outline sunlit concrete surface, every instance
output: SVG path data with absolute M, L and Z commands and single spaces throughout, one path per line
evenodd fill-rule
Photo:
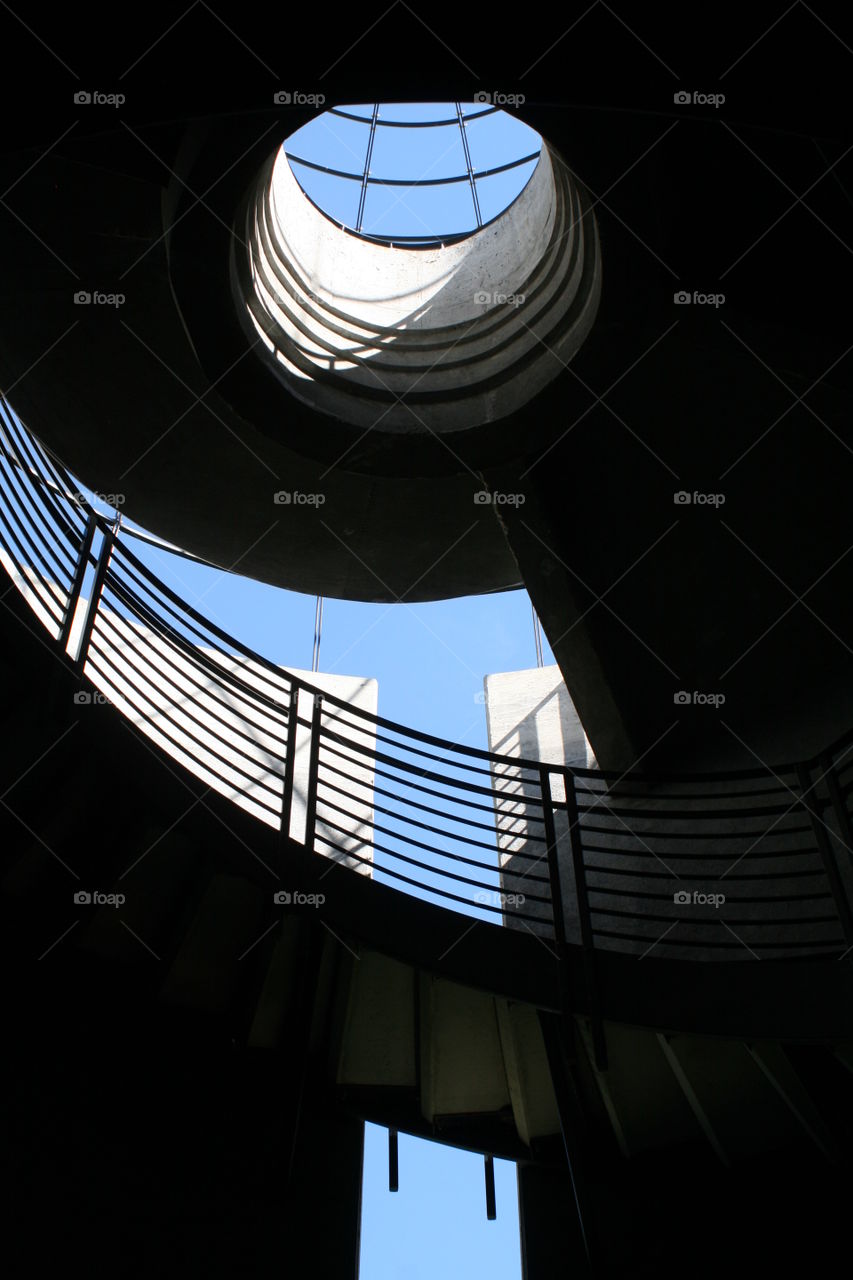
M 586 198 L 545 144 L 527 186 L 502 215 L 464 239 L 441 247 L 413 249 L 373 243 L 337 226 L 304 196 L 283 149 L 265 166 L 246 211 L 248 258 L 236 240 L 232 252 L 232 279 L 238 311 L 262 358 L 297 398 L 337 418 L 385 432 L 457 431 L 505 417 L 555 378 L 581 345 L 595 319 L 601 284 L 597 229 Z

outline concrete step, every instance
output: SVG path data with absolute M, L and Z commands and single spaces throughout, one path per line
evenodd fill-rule
M 424 1117 L 432 1124 L 438 1117 L 490 1113 L 512 1109 L 494 997 L 487 994 L 421 973 L 419 986 L 420 1016 L 421 1106 Z

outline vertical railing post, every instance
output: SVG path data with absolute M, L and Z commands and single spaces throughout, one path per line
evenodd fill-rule
M 323 696 L 316 693 L 313 702 L 306 801 L 305 849 L 310 852 L 314 850 L 319 764 L 319 755 L 322 718 Z
M 82 675 L 95 622 L 116 538 L 115 529 L 109 526 L 104 532 L 90 598 L 88 602 L 77 653 L 73 663 L 78 675 Z
M 389 1128 L 388 1133 L 389 1190 L 389 1192 L 396 1193 L 399 1189 L 398 1137 L 398 1130 Z
M 566 941 L 565 922 L 554 813 L 551 792 L 551 775 L 547 764 L 541 764 L 539 770 L 543 817 L 550 885 L 554 934 L 561 960 L 565 959 Z
M 94 511 L 90 511 L 87 524 L 70 587 L 67 607 L 58 638 L 59 645 L 63 651 L 67 650 L 74 619 L 91 553 L 95 533 L 97 526 L 97 517 Z
M 575 785 L 575 774 L 567 767 L 564 772 L 567 812 L 577 906 L 583 956 L 585 983 L 590 1013 L 594 1053 L 596 1066 L 602 1071 L 607 1069 L 607 1047 L 599 1001 L 595 960 L 594 937 L 592 927 L 583 847 Z
M 496 1220 L 496 1202 L 495 1179 L 493 1158 L 492 1154 L 484 1154 L 484 1168 L 486 1203 L 486 1212 L 487 1220 L 492 1221 Z
M 285 753 L 282 799 L 281 840 L 285 842 L 289 841 L 292 810 L 297 736 L 298 726 L 299 684 L 292 680 L 290 690 L 287 725 L 287 737 Z
M 828 882 L 837 910 L 845 942 L 853 946 L 853 915 L 829 838 L 829 833 L 815 804 L 813 797 L 816 784 L 812 782 L 809 768 L 801 764 L 796 767 L 802 802 L 809 815 L 816 842 L 826 873 Z M 837 816 L 843 808 L 837 782 L 830 767 L 826 774 L 829 791 Z M 849 832 L 849 822 L 846 817 L 841 827 L 842 837 L 846 826 Z M 833 784 L 836 793 L 833 797 Z

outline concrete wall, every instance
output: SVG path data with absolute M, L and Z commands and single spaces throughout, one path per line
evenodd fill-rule
M 796 772 L 784 768 L 757 778 L 643 781 L 581 772 L 575 777 L 586 882 L 597 946 L 630 954 L 690 959 L 745 959 L 813 953 L 831 954 L 842 932 L 810 816 L 798 804 L 800 789 Z M 490 750 L 518 758 L 595 770 L 592 753 L 557 667 L 490 675 L 485 682 Z M 533 878 L 547 873 L 540 782 L 535 768 L 495 765 L 496 817 L 502 892 L 515 895 L 549 892 Z M 562 780 L 552 779 L 557 849 L 567 939 L 580 943 L 576 890 Z M 853 902 L 853 866 L 822 782 L 810 797 L 821 807 L 818 823 L 838 864 L 848 901 Z M 550 934 L 552 913 L 546 905 L 528 901 L 519 908 L 535 920 L 506 922 Z M 850 777 L 849 763 L 840 780 Z
M 557 665 L 486 676 L 485 683 L 489 751 L 530 761 L 594 769 L 594 756 Z M 530 920 L 515 925 L 551 933 L 551 909 L 530 899 L 531 894 L 549 896 L 549 886 L 538 883 L 531 877 L 549 876 L 543 834 L 540 781 L 535 770 L 494 766 L 493 775 L 499 796 L 496 818 L 502 892 L 507 895 L 524 895 L 526 901 L 520 909 L 544 923 L 542 927 Z M 568 825 L 565 813 L 558 809 L 554 815 L 567 930 L 570 940 L 579 941 Z M 555 802 L 565 801 L 565 791 L 558 785 L 551 790 Z

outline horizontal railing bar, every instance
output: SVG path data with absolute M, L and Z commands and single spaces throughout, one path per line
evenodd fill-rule
M 19 588 L 25 586 L 39 601 L 46 612 L 61 625 L 66 611 L 67 605 L 56 597 L 56 593 L 51 590 L 45 595 L 45 580 L 35 573 L 31 579 L 26 570 L 34 571 L 30 560 L 19 558 L 22 550 L 17 540 L 11 535 L 4 531 L 5 521 L 0 510 L 0 544 L 14 564 L 20 579 Z
M 159 733 L 170 741 L 187 756 L 198 759 L 209 771 L 214 773 L 232 790 L 245 795 L 275 813 L 276 806 L 266 806 L 262 798 L 250 793 L 249 789 L 234 782 L 205 761 L 201 754 L 194 756 L 194 750 L 219 761 L 229 769 L 251 782 L 253 787 L 261 787 L 272 794 L 277 801 L 281 799 L 280 789 L 283 775 L 276 775 L 270 768 L 266 770 L 270 776 L 277 777 L 277 786 L 273 786 L 250 775 L 236 763 L 228 759 L 219 752 L 195 739 L 166 711 L 157 708 L 150 702 L 141 705 L 125 693 L 120 696 Z M 87 663 L 91 662 L 92 652 L 107 664 L 105 669 L 92 662 L 93 669 L 105 679 L 127 685 L 141 698 L 146 698 L 144 691 L 131 684 L 115 666 L 110 654 L 98 646 L 94 633 L 87 656 Z M 162 726 L 164 719 L 183 737 L 177 740 Z
M 401 840 L 405 840 L 409 845 L 434 853 L 438 856 L 497 873 L 501 870 L 496 862 L 487 863 L 432 846 L 374 821 L 368 822 L 326 798 L 318 790 L 318 802 L 336 811 L 362 825 L 369 825 L 371 829 Z M 462 836 L 450 835 L 450 839 L 464 841 L 482 848 L 487 848 L 497 856 L 497 848 Z M 407 818 L 406 825 L 416 826 L 439 835 L 448 835 L 442 830 Z M 374 811 L 390 817 L 396 816 L 392 811 L 380 806 L 373 805 Z M 531 879 L 548 884 L 548 878 L 530 875 Z
M 124 600 L 128 608 L 154 631 L 169 638 L 176 648 L 184 650 L 199 665 L 203 665 L 237 687 L 250 693 L 253 700 L 262 705 L 278 711 L 289 704 L 289 691 L 293 680 L 284 670 L 277 672 L 282 686 L 279 690 L 284 701 L 279 702 L 269 694 L 243 680 L 238 672 L 228 672 L 207 652 L 192 643 L 156 612 L 111 572 L 107 584 L 110 590 Z M 202 633 L 191 627 L 194 632 L 207 642 L 211 649 L 230 661 L 239 662 L 239 658 L 211 644 Z M 267 683 L 273 683 L 268 676 L 263 676 Z
M 814 901 L 832 900 L 831 890 L 823 892 L 799 893 L 788 895 L 738 895 L 737 899 L 727 898 L 725 903 L 728 908 L 736 908 L 746 904 L 766 903 L 776 905 Z M 659 894 L 641 890 L 629 891 L 620 888 L 588 884 L 588 895 L 598 894 L 638 902 L 669 902 L 675 906 L 672 893 L 666 894 Z M 590 909 L 606 914 L 611 914 L 611 907 L 596 907 Z M 614 909 L 613 914 L 624 914 Z M 639 918 L 648 918 L 644 914 Z
M 467 808 L 489 813 L 493 817 L 497 815 L 511 821 L 521 816 L 518 811 L 512 811 L 498 807 L 496 803 L 484 804 L 472 800 L 450 797 L 445 793 L 396 776 L 377 766 L 371 764 L 376 776 L 395 782 L 408 789 L 431 795 L 453 804 L 463 805 Z M 356 763 L 351 756 L 337 750 L 326 742 L 321 741 L 321 749 L 351 764 Z M 535 815 L 525 813 L 525 820 L 541 823 L 545 820 Z M 425 776 L 413 766 L 412 771 L 418 777 Z M 529 837 L 539 843 L 545 837 L 537 836 Z M 366 767 L 361 763 L 358 767 Z M 396 765 L 397 761 L 391 761 Z
M 89 513 L 88 503 L 79 503 L 76 497 L 81 491 L 71 488 L 71 477 L 67 475 L 63 478 L 42 446 L 38 446 L 42 456 L 40 462 L 45 463 L 57 478 L 52 481 L 42 474 L 21 434 L 14 429 L 10 432 L 7 427 L 7 435 L 14 436 L 13 445 L 17 444 L 27 461 L 11 453 L 0 445 L 0 453 L 12 464 L 27 474 L 32 484 L 37 485 L 46 494 L 45 505 L 56 513 L 56 522 L 65 528 L 67 541 L 72 542 L 84 532 Z M 72 522 L 75 517 L 80 523 L 80 531 L 75 529 Z M 56 497 L 68 504 L 67 508 L 56 502 Z M 8 422 L 7 416 L 2 414 L 4 423 Z
M 665 856 L 668 861 L 683 859 L 695 861 L 721 861 L 730 862 L 734 856 L 732 849 L 716 852 L 692 852 L 679 853 L 675 850 L 666 850 L 664 854 L 650 848 L 632 849 L 619 849 L 608 845 L 588 844 L 584 843 L 585 852 L 637 858 L 653 858 L 659 861 Z M 770 860 L 806 856 L 820 856 L 816 846 L 799 846 L 793 849 L 757 852 L 758 841 L 753 848 L 738 856 L 738 860 L 754 859 L 759 860 Z M 622 839 L 639 838 L 626 832 Z M 746 838 L 755 833 L 740 834 L 742 839 Z M 773 833 L 767 833 L 772 839 Z
M 426 885 L 390 868 L 376 865 L 373 860 L 359 856 L 325 837 L 319 831 L 314 838 L 319 842 L 325 844 L 334 849 L 346 858 L 353 858 L 365 865 L 369 866 L 378 873 L 398 879 L 434 895 L 474 907 L 479 910 L 487 911 L 503 916 L 508 915 L 514 919 L 529 920 L 540 925 L 550 923 L 540 917 L 516 911 L 509 912 L 506 908 L 498 908 L 477 902 L 473 902 L 469 899 L 440 888 Z M 488 892 L 499 892 L 490 886 L 486 886 Z M 365 847 L 376 847 L 369 844 Z
M 384 795 L 400 804 L 426 812 L 447 816 L 450 822 L 489 831 L 494 838 L 495 826 L 457 815 L 449 816 L 446 809 L 440 810 L 403 797 L 398 793 L 376 786 L 374 782 L 369 783 L 353 778 L 343 770 L 338 769 L 324 761 L 320 761 L 320 768 L 328 770 L 345 779 L 351 785 L 363 786 L 374 794 Z M 524 838 L 526 842 L 545 843 L 544 837 L 536 836 L 528 836 L 525 832 Z M 323 779 L 323 784 L 345 795 L 350 793 Z M 516 856 L 538 859 L 540 855 L 520 853 Z M 500 852 L 497 842 L 493 840 L 490 847 Z M 508 833 L 503 838 L 522 838 Z M 400 817 L 402 822 L 413 820 Z
M 61 611 L 65 610 L 72 575 L 67 574 L 64 583 L 30 536 L 29 527 L 19 522 L 10 522 L 7 518 L 7 510 L 0 509 L 0 521 L 21 554 L 20 561 L 7 545 L 8 554 L 15 560 L 24 577 L 28 568 L 37 579 L 41 589 L 49 594 L 56 602 Z M 38 562 L 48 571 L 45 575 L 34 561 Z M 64 598 L 56 592 L 63 592 Z
M 205 708 L 206 713 L 223 725 L 228 731 L 228 745 L 245 758 L 261 764 L 256 755 L 235 744 L 233 735 L 237 734 L 251 744 L 255 751 L 274 758 L 283 766 L 284 752 L 284 742 L 257 725 L 259 732 L 264 732 L 281 746 L 282 750 L 278 753 L 270 747 L 264 747 L 235 723 L 229 723 L 215 711 Z M 182 688 L 177 680 L 168 674 L 161 665 L 156 664 L 147 659 L 143 649 L 131 643 L 132 652 L 142 655 L 142 660 L 155 675 L 157 680 L 163 680 L 176 689 L 180 697 L 180 710 L 198 724 L 205 733 L 212 734 L 211 728 L 207 728 L 190 707 L 203 705 L 192 700 L 191 690 L 199 691 L 199 686 L 193 685 L 189 688 Z M 139 666 L 126 656 L 128 644 L 121 632 L 117 631 L 123 642 L 121 647 L 116 645 L 113 652 L 130 666 L 140 676 L 156 687 L 155 681 Z M 116 630 L 114 622 L 108 620 L 108 611 L 100 611 L 96 620 L 95 631 L 107 626 Z M 204 689 L 205 694 L 212 696 L 212 690 Z M 178 670 L 171 662 L 172 669 Z M 159 657 L 165 657 L 157 651 Z M 239 718 L 235 713 L 234 720 Z
M 36 532 L 50 559 L 60 567 L 59 577 L 73 578 L 76 560 L 71 550 L 73 544 L 68 540 L 57 537 L 56 523 L 52 524 L 43 518 L 39 519 L 39 512 L 25 486 L 19 486 L 12 481 L 10 476 L 10 481 L 4 491 L 5 497 L 14 503 L 21 515 L 14 523 L 33 529 Z M 8 463 L 8 458 L 0 452 L 0 476 L 5 476 Z M 55 536 L 53 543 L 48 542 L 44 534 L 45 529 Z M 83 543 L 82 535 L 76 549 Z
M 492 885 L 479 881 L 458 873 L 438 868 L 371 840 L 362 842 L 385 856 L 419 867 L 442 879 L 448 879 L 490 892 L 500 892 Z M 317 819 L 325 826 L 346 836 L 351 833 L 328 819 Z M 550 898 L 544 898 L 534 894 L 526 894 L 525 899 L 550 905 Z M 417 841 L 407 841 L 408 844 L 428 849 Z M 498 870 L 496 866 L 493 871 L 498 875 Z
M 634 878 L 642 880 L 663 880 L 672 883 L 709 882 L 709 875 L 698 873 L 654 871 L 626 867 L 620 868 L 612 868 L 586 864 L 585 870 L 588 876 L 617 876 Z M 722 886 L 731 882 L 736 883 L 751 881 L 764 882 L 778 880 L 793 880 L 816 876 L 825 876 L 825 869 L 821 867 L 817 869 L 804 869 L 797 871 L 786 870 L 775 872 L 725 874 L 713 882 Z M 628 890 L 616 890 L 628 894 Z M 590 884 L 590 888 L 597 887 Z
M 323 726 L 322 737 L 353 749 L 379 762 L 432 782 L 445 783 L 454 789 L 492 798 L 495 794 L 492 789 L 473 783 L 458 779 L 448 779 L 446 775 L 439 774 L 427 769 L 419 769 L 418 766 L 378 751 L 374 748 L 355 743 L 329 731 Z
M 176 670 L 182 670 L 174 658 L 167 656 L 170 648 L 173 653 L 184 656 L 188 664 L 201 679 L 208 677 L 214 681 L 214 687 L 238 699 L 258 714 L 264 716 L 282 730 L 281 745 L 285 744 L 289 704 L 274 702 L 263 693 L 242 680 L 239 675 L 222 667 L 207 655 L 201 655 L 198 661 L 194 660 L 198 651 L 183 643 L 180 636 L 168 629 L 162 629 L 158 626 L 147 627 L 138 614 L 131 613 L 127 616 L 114 608 L 104 611 L 120 619 L 124 625 L 130 628 L 147 630 L 166 646 L 166 652 L 154 647 L 154 652 Z M 116 596 L 125 603 L 123 594 L 114 590 L 109 578 L 103 594 Z M 278 736 L 270 729 L 266 729 L 245 715 L 245 721 L 274 738 Z M 207 693 L 211 687 L 196 683 L 193 687 Z M 237 714 L 232 707 L 232 714 Z
M 753 819 L 776 816 L 784 817 L 791 813 L 798 814 L 806 808 L 800 798 L 796 797 L 787 803 L 759 808 L 742 809 L 698 810 L 635 810 L 628 808 L 605 807 L 599 806 L 595 808 L 596 814 L 602 818 L 612 818 L 617 819 L 627 817 L 642 821 L 651 821 L 661 817 L 673 821 L 719 821 L 724 817 L 734 817 L 746 819 Z M 609 830 L 582 823 L 584 831 Z M 585 813 L 592 811 L 592 807 L 586 808 L 581 807 L 578 812 L 582 820 Z

